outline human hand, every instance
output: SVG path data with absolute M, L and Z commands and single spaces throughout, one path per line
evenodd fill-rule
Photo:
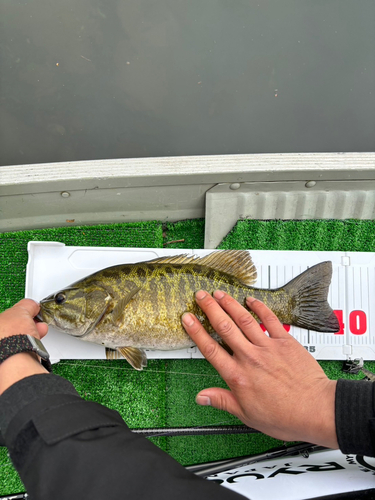
M 19 334 L 31 335 L 40 339 L 46 335 L 48 330 L 48 324 L 40 322 L 35 322 L 33 318 L 38 314 L 40 307 L 38 303 L 31 299 L 23 299 L 11 307 L 0 314 L 0 339 Z
M 247 305 L 261 320 L 269 333 L 269 337 L 264 333 L 252 315 L 233 298 L 218 289 L 214 294 L 214 298 L 204 291 L 197 292 L 196 301 L 207 316 L 215 330 L 233 352 L 233 357 L 209 335 L 195 316 L 190 313 L 183 314 L 182 322 L 185 329 L 205 357 L 216 369 L 226 382 L 230 390 L 219 388 L 205 389 L 198 394 L 196 400 L 198 404 L 211 406 L 227 411 L 236 416 L 247 425 L 278 439 L 289 441 L 305 441 L 333 448 L 338 448 L 335 423 L 335 399 L 336 381 L 329 380 L 318 363 L 297 340 L 287 333 L 275 315 L 261 302 L 251 298 L 247 298 Z
M 48 326 L 46 323 L 36 323 L 33 318 L 38 314 L 40 307 L 38 303 L 30 299 L 23 299 L 13 306 L 0 314 L 0 340 L 6 337 L 20 334 L 31 335 L 39 339 L 43 338 L 47 334 Z M 0 365 L 0 395 L 12 385 L 25 377 L 37 374 L 48 374 L 48 371 L 38 362 L 38 357 L 35 353 L 27 352 L 22 352 L 5 359 Z

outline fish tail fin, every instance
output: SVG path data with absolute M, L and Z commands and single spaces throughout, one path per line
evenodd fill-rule
M 336 332 L 340 330 L 338 319 L 327 301 L 328 292 L 331 281 L 332 273 L 332 264 L 329 260 L 318 264 L 306 270 L 283 287 L 290 297 L 294 306 L 292 314 L 294 325 L 305 329 L 310 329 L 319 332 Z

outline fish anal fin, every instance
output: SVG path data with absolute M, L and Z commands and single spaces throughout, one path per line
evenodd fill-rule
M 126 359 L 133 368 L 140 371 L 147 366 L 147 356 L 144 350 L 139 348 L 131 347 L 117 347 L 117 351 Z
M 115 324 L 119 323 L 122 320 L 126 306 L 130 301 L 138 292 L 140 289 L 140 287 L 136 287 L 126 293 L 126 295 L 119 300 L 116 305 L 112 311 L 112 322 Z

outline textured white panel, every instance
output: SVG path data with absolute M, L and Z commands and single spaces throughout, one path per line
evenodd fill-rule
M 219 184 L 208 191 L 206 195 L 206 215 L 205 248 L 216 248 L 238 219 L 255 219 L 267 220 L 271 219 L 292 220 L 315 219 L 375 219 L 375 180 L 368 181 L 316 181 L 312 187 L 307 187 L 309 183 L 299 181 L 279 182 L 241 183 L 237 189 L 233 190 L 229 184 Z
M 245 216 L 255 219 L 325 219 L 329 218 L 342 219 L 352 218 L 363 219 L 373 219 L 375 212 L 375 195 L 374 186 L 366 190 L 356 190 L 357 186 L 353 182 L 351 191 L 335 190 L 328 191 L 323 190 L 317 191 L 280 191 L 272 192 L 265 190 L 255 194 L 240 194 L 245 198 L 239 202 L 245 211 Z M 288 190 L 288 185 L 284 187 Z M 289 187 L 293 190 L 293 185 Z

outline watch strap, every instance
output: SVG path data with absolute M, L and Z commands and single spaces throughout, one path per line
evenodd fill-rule
M 27 335 L 20 334 L 7 337 L 0 339 L 0 363 L 1 363 L 13 355 L 23 352 L 34 352 L 38 354 L 33 346 L 30 341 Z M 48 354 L 46 350 L 46 358 L 41 357 L 41 363 L 50 373 L 52 370 L 52 366 L 50 361 L 48 358 Z

